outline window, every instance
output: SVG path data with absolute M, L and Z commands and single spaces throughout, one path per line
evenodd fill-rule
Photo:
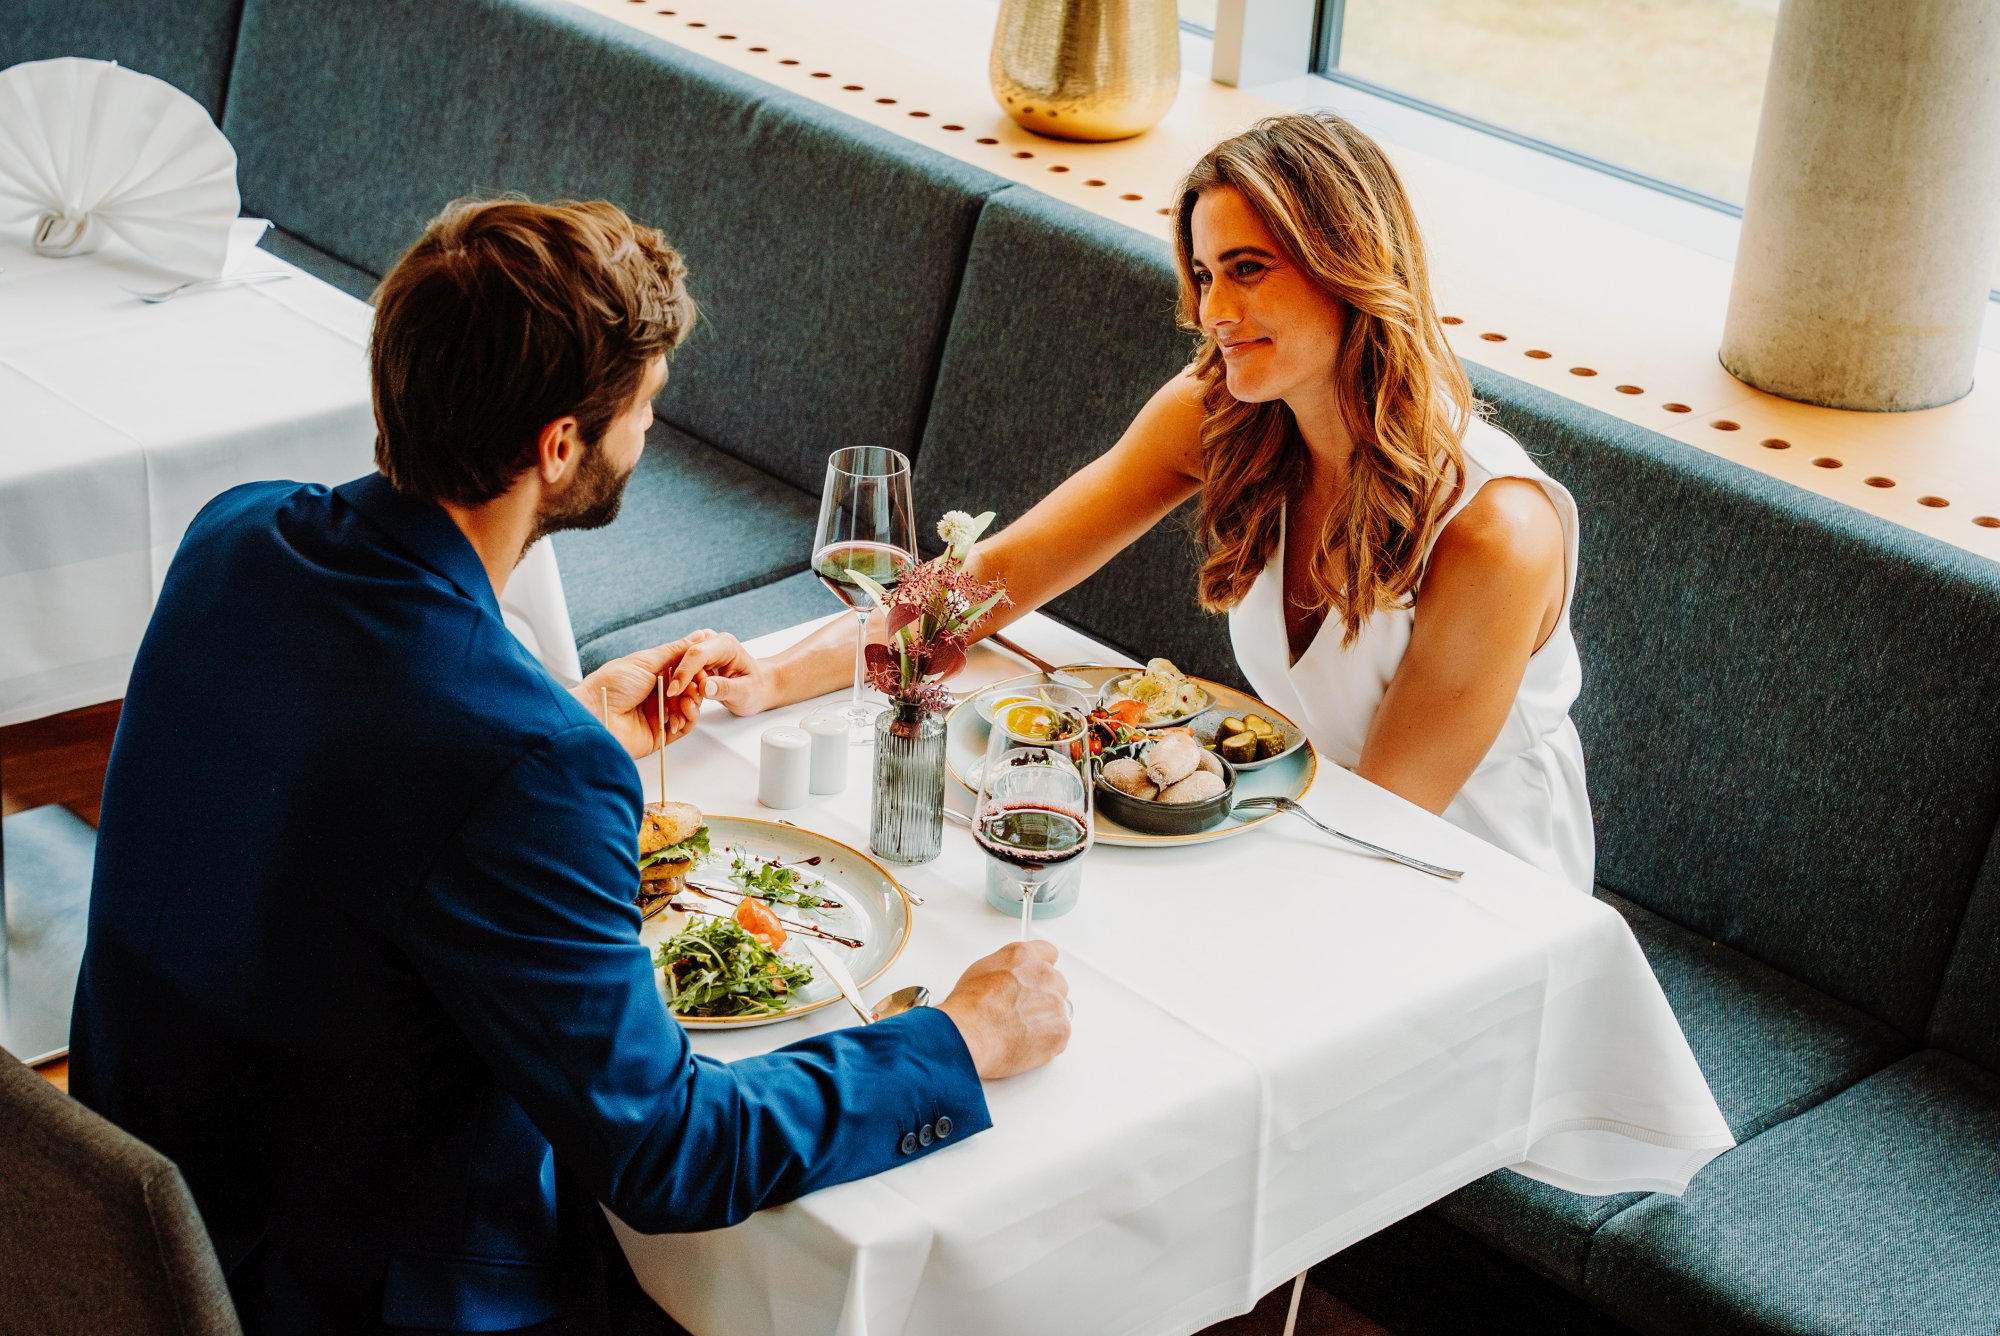
M 1321 0 L 1319 71 L 1409 101 L 1710 202 L 1739 210 L 1745 196 L 1779 0 Z

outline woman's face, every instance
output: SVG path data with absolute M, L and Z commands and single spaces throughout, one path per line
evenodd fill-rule
M 1292 261 L 1236 187 L 1223 186 L 1199 194 L 1191 215 L 1192 262 L 1200 303 L 1200 327 L 1221 349 L 1228 391 L 1239 401 L 1257 402 L 1284 399 L 1301 415 L 1334 404 L 1334 374 L 1346 313 L 1344 304 L 1321 289 Z

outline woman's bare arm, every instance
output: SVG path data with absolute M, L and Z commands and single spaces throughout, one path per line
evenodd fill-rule
M 1201 487 L 1200 436 L 1202 417 L 1198 387 L 1185 372 L 1157 390 L 1113 448 L 1072 475 L 1020 519 L 978 545 L 971 566 L 981 578 L 1005 578 L 1013 604 L 984 629 L 994 630 L 1065 592 L 1097 570 Z M 736 714 L 748 714 L 834 691 L 852 679 L 855 634 L 853 624 L 843 617 L 766 660 L 745 660 L 734 673 L 710 672 L 709 692 Z
M 1564 539 L 1557 512 L 1537 484 L 1522 479 L 1498 479 L 1488 483 L 1437 540 L 1417 602 L 1410 643 L 1369 728 L 1356 772 L 1432 812 L 1443 813 L 1492 747 L 1517 696 L 1529 659 L 1558 623 L 1566 587 Z

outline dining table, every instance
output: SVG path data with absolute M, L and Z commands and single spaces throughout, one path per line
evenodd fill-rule
M 1319 762 L 1300 801 L 1321 822 L 1465 874 L 1451 881 L 1369 854 L 1285 813 L 1232 829 L 1225 839 L 1094 846 L 1084 857 L 1074 910 L 1032 926 L 1057 947 L 1075 1011 L 1068 1049 L 1043 1068 L 986 1085 L 992 1129 L 871 1178 L 823 1189 L 716 1231 L 645 1236 L 611 1220 L 644 1291 L 697 1336 L 1176 1335 L 1243 1313 L 1301 1271 L 1474 1180 L 1504 1168 L 1576 1193 L 1678 1192 L 1734 1140 L 1629 926 L 1607 905 L 1331 763 Z M 738 718 L 711 702 L 695 730 L 639 772 L 650 797 L 694 798 L 708 814 L 788 822 L 864 852 L 871 836 L 872 749 L 850 747 L 846 787 L 780 812 L 758 804 L 759 737 L 824 705 Z M 988 905 L 985 857 L 961 823 L 948 823 L 935 861 L 883 866 L 915 900 L 907 944 L 864 989 L 871 1001 L 911 983 L 942 999 L 966 965 L 1021 935 L 1020 915 Z M 690 1030 L 698 1054 L 733 1061 L 860 1019 L 832 1005 L 760 1028 Z M 1114 665 L 1135 661 L 1039 613 L 1008 628 L 1021 647 L 1057 665 Z M 962 694 L 1033 670 L 1014 655 L 981 642 L 952 686 Z M 792 643 L 809 625 L 748 642 L 760 654 Z M 973 795 L 948 778 L 946 806 L 965 815 Z
M 334 485 L 372 471 L 375 430 L 366 357 L 373 308 L 258 246 L 269 224 L 247 217 L 233 223 L 223 281 L 195 283 L 161 300 L 149 300 L 189 282 L 116 241 L 90 254 L 57 258 L 37 254 L 19 235 L 0 238 L 0 518 L 0 729 L 122 698 L 157 595 L 187 526 L 212 497 L 243 482 L 274 479 Z M 26 1059 L 65 1050 L 88 887 L 91 831 L 65 812 L 18 813 L 0 828 L 0 1045 Z M 508 624 L 553 675 L 571 682 L 582 676 L 553 548 L 544 540 L 529 552 L 501 601 Z M 19 856 L 6 859 L 9 827 Z

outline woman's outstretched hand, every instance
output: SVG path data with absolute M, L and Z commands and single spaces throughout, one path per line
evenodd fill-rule
M 632 758 L 641 758 L 687 734 L 695 726 L 703 700 L 711 687 L 710 670 L 728 671 L 738 658 L 747 658 L 734 638 L 702 629 L 676 641 L 627 655 L 599 667 L 571 691 L 592 715 L 601 719 Z M 658 705 L 661 679 L 666 678 L 664 736 L 661 729 Z

